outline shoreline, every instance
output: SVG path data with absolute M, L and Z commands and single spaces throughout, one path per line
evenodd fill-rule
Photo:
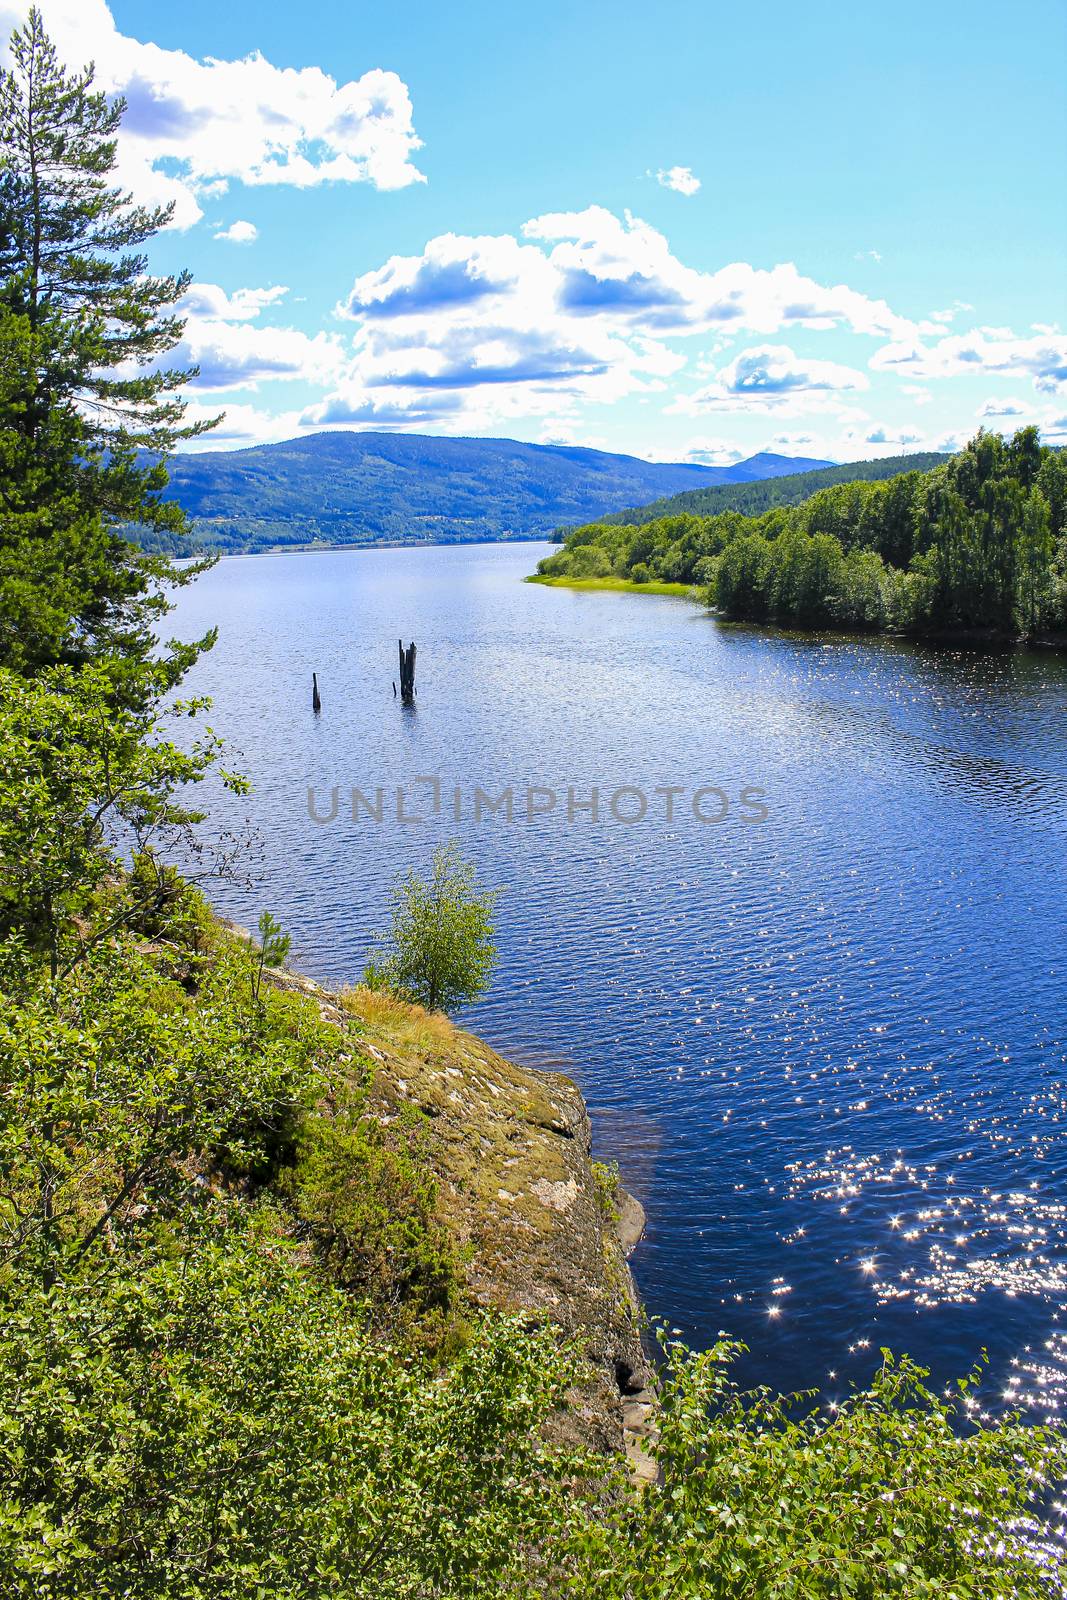
M 534 573 L 523 578 L 524 583 L 575 590 L 642 594 L 689 600 L 720 626 L 749 628 L 763 632 L 802 638 L 859 639 L 892 639 L 921 644 L 936 644 L 1002 650 L 1067 651 L 1067 635 L 1049 635 L 1030 638 L 1022 635 L 997 634 L 987 630 L 967 629 L 913 633 L 898 628 L 838 629 L 825 625 L 809 628 L 768 618 L 762 619 L 728 617 L 701 601 L 699 585 L 650 580 L 642 584 L 614 576 L 598 578 L 572 578 Z
M 640 583 L 618 577 L 588 578 L 572 578 L 533 574 L 524 578 L 523 582 L 543 586 L 585 591 L 620 592 L 690 600 L 696 604 L 701 604 L 699 597 L 699 586 L 691 584 L 672 583 L 656 580 Z
M 655 1427 L 654 1375 L 643 1341 L 645 1315 L 628 1262 L 645 1230 L 645 1210 L 618 1180 L 617 1170 L 593 1161 L 590 1117 L 582 1091 L 567 1075 L 515 1063 L 443 1015 L 362 989 L 332 989 L 287 966 L 263 973 L 270 986 L 311 999 L 326 1023 L 357 1023 L 360 1046 L 373 1063 L 372 1112 L 388 1122 L 406 1103 L 427 1117 L 433 1155 L 431 1165 L 441 1193 L 441 1216 L 465 1262 L 466 1287 L 474 1302 L 549 1320 L 584 1349 L 585 1366 L 556 1425 L 562 1440 L 627 1457 L 636 1482 L 653 1482 L 657 1469 L 645 1446 Z M 246 929 L 215 914 L 229 936 L 254 943 Z

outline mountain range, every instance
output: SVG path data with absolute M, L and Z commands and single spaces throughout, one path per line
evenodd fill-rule
M 168 496 L 177 500 L 192 518 L 196 549 L 240 552 L 317 545 L 452 542 L 545 537 L 561 524 L 586 521 L 664 495 L 797 473 L 826 463 L 763 453 L 728 467 L 654 462 L 579 446 L 530 444 L 504 439 L 450 438 L 386 432 L 328 432 L 240 450 L 180 454 L 171 460 Z M 141 542 L 157 549 L 158 538 L 145 531 Z
M 912 471 L 928 471 L 948 460 L 948 455 L 932 452 L 919 452 L 914 454 L 835 464 L 794 464 L 790 470 L 748 479 L 690 489 L 596 519 L 609 524 L 640 525 L 665 517 L 681 514 L 708 516 L 731 510 L 750 516 L 758 516 L 774 507 L 800 504 L 822 489 L 838 484 L 860 481 L 881 481 Z

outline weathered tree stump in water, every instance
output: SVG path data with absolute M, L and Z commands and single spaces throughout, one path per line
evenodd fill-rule
M 414 704 L 415 692 L 415 668 L 416 646 L 413 641 L 406 651 L 401 639 L 399 645 L 400 691 L 400 697 L 402 704 L 410 706 Z
M 316 714 L 321 711 L 321 700 L 317 680 L 317 674 L 313 672 L 313 687 L 312 702 L 313 710 Z

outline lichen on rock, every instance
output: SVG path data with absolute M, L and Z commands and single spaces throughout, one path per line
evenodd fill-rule
M 553 1430 L 560 1438 L 610 1452 L 626 1450 L 638 1476 L 649 1477 L 654 1470 L 641 1446 L 650 1429 L 651 1379 L 641 1341 L 641 1314 L 626 1256 L 639 1239 L 644 1219 L 639 1203 L 619 1188 L 613 1208 L 604 1207 L 593 1170 L 590 1123 L 582 1095 L 569 1077 L 516 1065 L 443 1017 L 363 988 L 333 993 L 295 973 L 278 971 L 272 981 L 315 998 L 325 1016 L 357 1022 L 363 1047 L 374 1065 L 370 1108 L 385 1120 L 407 1103 L 425 1112 L 442 1219 L 456 1246 L 469 1294 L 478 1303 L 549 1319 L 584 1352 L 583 1372 Z

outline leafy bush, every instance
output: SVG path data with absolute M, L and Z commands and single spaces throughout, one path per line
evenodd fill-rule
M 114 919 L 94 920 L 92 938 L 136 921 L 138 914 L 156 912 L 167 887 L 146 873 L 158 845 L 196 849 L 194 829 L 203 816 L 189 809 L 178 792 L 201 780 L 217 760 L 221 743 L 209 730 L 185 752 L 162 736 L 168 715 L 155 706 L 132 708 L 116 701 L 116 682 L 122 680 L 121 666 L 95 665 L 81 668 L 53 667 L 29 682 L 0 667 L 0 853 L 4 866 L 0 903 L 0 931 L 17 931 L 48 957 L 53 978 L 81 958 L 87 941 L 82 919 L 95 897 L 115 875 L 115 851 L 124 846 L 141 857 L 141 873 L 128 880 L 124 899 L 113 906 Z M 171 707 L 171 714 L 193 715 L 204 708 L 205 701 L 186 701 Z M 224 781 L 235 790 L 246 788 L 242 779 L 223 773 Z M 132 897 L 143 889 L 142 905 Z
M 1060 1431 L 978 1421 L 972 1393 L 978 1374 L 961 1381 L 959 1403 L 947 1404 L 925 1388 L 926 1371 L 886 1353 L 869 1390 L 851 1395 L 830 1417 L 815 1407 L 812 1394 L 784 1399 L 762 1389 L 745 1395 L 733 1384 L 728 1367 L 742 1347 L 724 1342 L 697 1356 L 674 1344 L 664 1377 L 658 1437 L 650 1444 L 662 1481 L 599 1520 L 591 1519 L 575 1541 L 578 1553 L 566 1593 L 606 1600 L 857 1600 L 985 1597 L 989 1600 L 1047 1600 L 1062 1591 L 1036 1545 L 1028 1543 L 1037 1496 L 1067 1469 L 1067 1449 Z
M 328 1110 L 307 1114 L 296 1135 L 293 1165 L 280 1175 L 279 1186 L 335 1283 L 366 1298 L 388 1325 L 401 1324 L 422 1340 L 441 1334 L 458 1293 L 456 1260 L 447 1230 L 436 1216 L 437 1186 L 433 1177 L 423 1114 L 407 1106 L 388 1126 L 366 1112 L 364 1096 L 348 1085 L 332 1098 Z
M 316 1600 L 342 1595 L 349 1600 L 470 1600 L 545 1593 L 536 1575 L 542 1552 L 570 1523 L 564 1464 L 539 1443 L 538 1426 L 561 1394 L 570 1369 L 554 1338 L 502 1318 L 482 1320 L 446 1372 L 436 1374 L 406 1351 L 371 1337 L 348 1296 L 311 1278 L 263 1213 L 237 1222 L 222 1215 L 186 1222 L 169 1247 L 143 1259 L 139 1271 L 41 1289 L 0 1276 L 0 1589 L 8 1600 L 84 1600 L 128 1595 L 140 1600 Z
M 497 894 L 477 888 L 474 865 L 463 860 L 455 843 L 435 849 L 428 881 L 411 871 L 394 885 L 392 918 L 383 953 L 369 962 L 364 978 L 369 989 L 386 987 L 432 1010 L 450 1011 L 457 1003 L 474 1001 L 486 988 L 495 957 L 492 914 Z
M 192 997 L 150 955 L 127 942 L 94 946 L 80 965 L 55 985 L 40 980 L 29 992 L 9 997 L 0 1014 L 0 1259 L 55 1279 L 91 1260 L 103 1261 L 201 1190 L 205 1162 L 243 1173 L 261 1168 L 283 1142 L 295 1109 L 315 1093 L 326 1054 L 321 1025 L 310 1008 L 273 994 L 263 1008 L 250 1005 L 249 956 L 239 949 L 224 953 L 202 973 L 199 991 Z
M 599 1161 L 593 1161 L 591 1167 L 597 1200 L 603 1214 L 608 1221 L 615 1223 L 618 1219 L 618 1195 L 620 1183 L 620 1174 L 617 1162 L 604 1163 Z

